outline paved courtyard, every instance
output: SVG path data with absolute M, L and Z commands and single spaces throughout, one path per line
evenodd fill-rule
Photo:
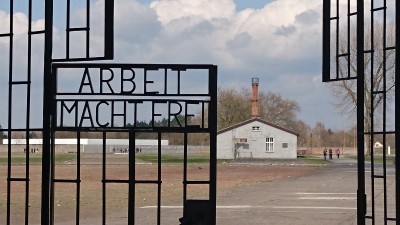
M 351 166 L 346 163 L 341 163 L 328 166 L 328 168 L 321 168 L 321 172 L 308 176 L 292 179 L 289 178 L 282 181 L 278 181 L 269 183 L 263 183 L 257 186 L 245 187 L 227 195 L 219 196 L 218 201 L 217 225 L 263 224 L 286 225 L 292 224 L 303 225 L 340 225 L 347 225 L 356 224 L 356 207 L 357 171 L 355 166 Z

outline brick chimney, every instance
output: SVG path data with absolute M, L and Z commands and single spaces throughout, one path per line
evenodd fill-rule
M 252 78 L 252 118 L 256 118 L 259 117 L 259 113 L 258 96 L 258 90 L 259 78 Z

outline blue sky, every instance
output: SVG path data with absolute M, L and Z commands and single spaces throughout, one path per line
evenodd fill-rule
M 313 126 L 318 122 L 322 122 L 332 129 L 350 128 L 354 123 L 346 117 L 339 115 L 333 104 L 335 100 L 329 90 L 329 85 L 321 82 L 322 33 L 322 0 L 263 0 L 164 0 L 160 1 L 140 0 L 115 0 L 115 63 L 190 63 L 218 65 L 218 85 L 222 87 L 237 88 L 251 88 L 251 77 L 258 77 L 260 81 L 260 90 L 276 92 L 287 98 L 297 101 L 301 109 L 298 118 Z M 96 30 L 102 24 L 102 0 L 92 0 L 93 24 L 91 38 L 95 46 L 101 46 L 102 32 Z M 23 37 L 24 31 L 18 28 L 26 26 L 26 14 L 13 15 L 17 20 L 15 27 L 16 46 L 23 46 L 26 41 Z M 0 94 L 0 102 L 7 102 L 4 85 L 8 83 L 7 76 L 1 75 L 0 80 L 1 89 Z M 55 45 L 62 46 L 64 32 L 56 23 Z M 6 124 L 6 110 L 4 106 L 0 111 L 0 124 Z M 0 8 L 0 21 L 6 21 L 9 16 L 6 9 Z M 80 11 L 75 11 L 73 19 L 81 23 L 85 18 Z M 41 58 L 40 41 L 33 52 L 35 60 Z M 25 65 L 23 50 L 21 57 L 17 56 L 14 63 L 18 65 Z M 34 25 L 39 28 L 43 26 L 42 18 L 35 18 Z M 0 40 L 0 52 L 7 52 L 6 42 Z M 78 52 L 82 48 L 77 40 L 72 47 Z M 0 60 L 7 62 L 5 54 L 0 54 Z M 3 70 L 7 65 L 0 64 L 0 73 L 4 74 Z M 101 52 L 101 48 L 92 47 L 93 52 Z M 5 29 L 4 23 L 0 23 L 0 33 Z M 35 102 L 35 106 L 40 108 L 41 102 Z M 15 107 L 15 111 L 23 110 L 23 107 Z M 39 66 L 35 74 L 41 75 Z M 35 94 L 41 94 L 38 89 Z M 39 61 L 33 65 L 40 65 Z M 59 49 L 54 49 L 56 54 Z M 22 66 L 19 70 L 24 71 Z

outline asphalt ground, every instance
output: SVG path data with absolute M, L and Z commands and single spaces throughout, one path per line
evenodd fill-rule
M 357 200 L 356 196 L 357 184 L 357 166 L 355 161 L 350 159 L 335 159 L 326 166 L 320 166 L 317 173 L 301 177 L 284 179 L 268 182 L 261 182 L 255 185 L 241 186 L 223 194 L 218 194 L 217 201 L 217 225 L 224 225 L 321 225 L 350 225 L 357 224 Z M 390 164 L 387 169 L 388 177 L 386 184 L 388 190 L 385 195 L 382 182 L 374 182 L 375 198 L 371 198 L 371 184 L 370 179 L 371 171 L 367 163 L 366 170 L 367 215 L 375 215 L 375 225 L 384 224 L 383 219 L 384 212 L 383 203 L 383 196 L 386 195 L 388 208 L 386 210 L 387 218 L 394 214 L 394 167 Z M 178 219 L 182 213 L 182 208 L 179 204 L 163 205 L 161 211 L 162 225 L 179 224 Z M 155 206 L 150 205 L 136 209 L 135 224 L 157 224 L 156 217 L 157 210 Z M 107 217 L 107 224 L 126 224 L 126 212 L 121 212 L 121 216 L 115 215 Z M 86 220 L 82 219 L 81 224 L 93 224 L 93 218 Z M 376 174 L 380 172 L 379 166 L 374 169 Z M 375 208 L 372 208 L 372 200 L 374 200 Z M 372 224 L 371 220 L 367 220 L 366 224 Z M 395 224 L 389 220 L 388 225 Z M 305 166 L 296 164 L 292 166 Z
M 348 225 L 357 224 L 357 167 L 356 160 L 342 158 L 333 160 L 326 166 L 321 166 L 318 173 L 296 178 L 289 178 L 281 180 L 240 187 L 222 195 L 218 195 L 217 202 L 217 225 L 241 225 L 245 224 L 252 225 Z M 384 192 L 382 180 L 375 180 L 374 187 L 374 198 L 371 197 L 371 171 L 370 164 L 366 162 L 366 172 L 367 216 L 375 215 L 375 225 L 384 224 L 384 214 L 383 200 Z M 388 165 L 386 186 L 387 192 L 387 217 L 394 216 L 394 169 L 392 165 Z M 161 224 L 175 224 L 176 218 L 182 212 L 180 207 L 169 205 L 162 208 L 163 220 Z M 137 222 L 146 224 L 146 216 L 137 216 Z M 138 211 L 139 215 L 146 215 L 149 210 L 156 210 L 151 208 L 142 208 L 143 214 Z M 375 166 L 374 173 L 379 174 L 382 166 Z M 365 224 L 373 224 L 371 220 L 367 219 Z M 389 225 L 396 223 L 393 221 L 387 221 Z M 373 198 L 375 207 L 371 207 Z

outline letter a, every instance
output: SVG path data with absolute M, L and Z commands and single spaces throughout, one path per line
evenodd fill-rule
M 79 93 L 82 93 L 83 86 L 89 85 L 88 86 L 90 87 L 91 93 L 95 93 L 94 92 L 90 76 L 88 68 L 85 68 L 85 71 L 84 71 L 80 86 L 79 91 Z M 87 77 L 88 82 L 85 82 L 86 78 Z

